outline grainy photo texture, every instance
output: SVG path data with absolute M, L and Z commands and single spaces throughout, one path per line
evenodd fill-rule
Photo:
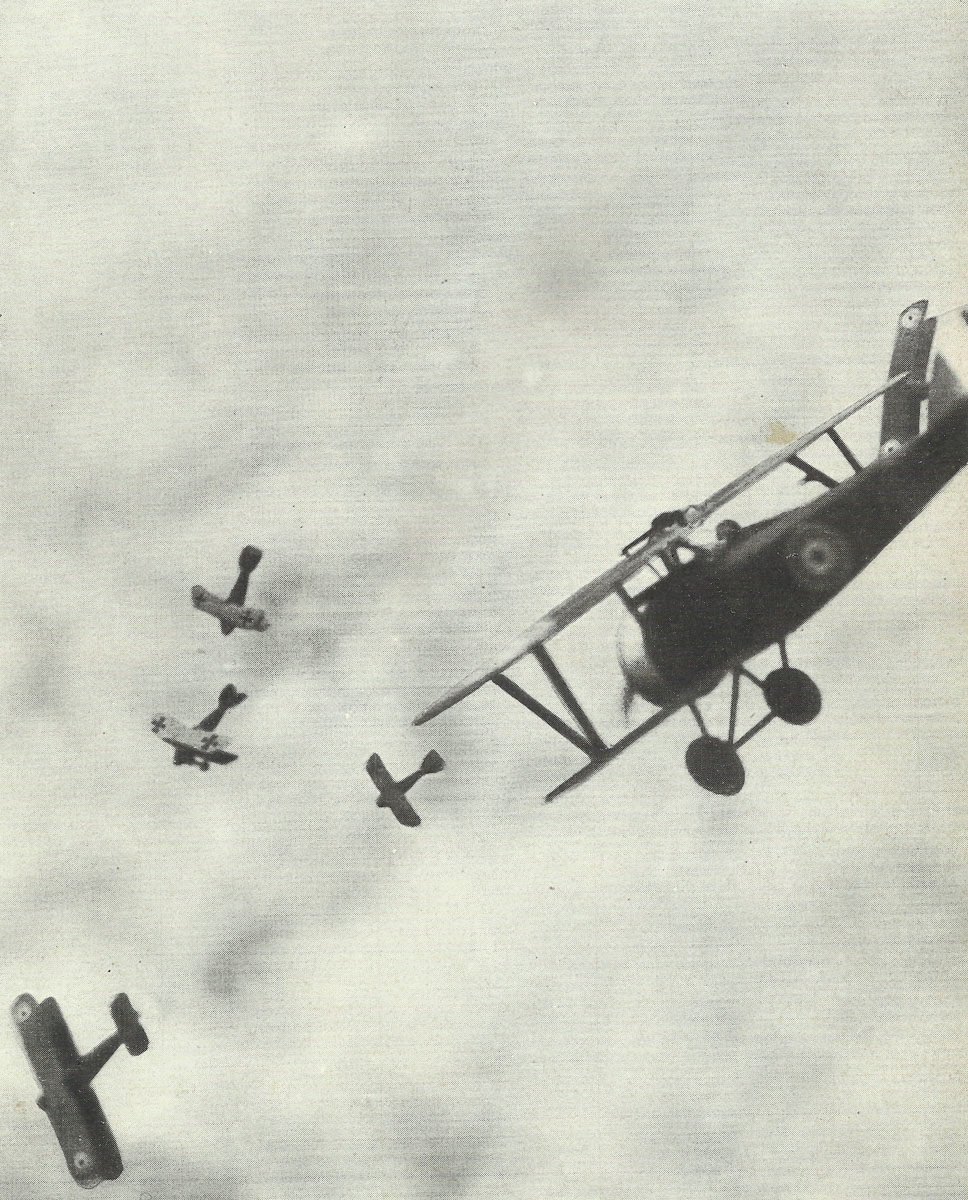
M 0 912 L 8 1031 L 0 1040 L 0 1193 L 23 1200 L 65 1200 L 92 1183 L 122 1200 L 962 1200 L 968 1190 L 965 1071 L 968 586 L 964 408 L 968 298 L 967 16 L 964 4 L 729 0 L 725 3 L 239 0 L 8 0 L 0 17 L 3 157 L 0 718 Z M 440 704 L 466 678 L 487 684 Z M 553 612 L 553 644 L 532 622 Z

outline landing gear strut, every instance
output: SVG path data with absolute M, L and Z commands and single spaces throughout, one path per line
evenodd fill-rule
M 745 784 L 745 771 L 738 753 L 739 749 L 776 718 L 793 725 L 804 725 L 814 720 L 821 710 L 821 694 L 815 683 L 803 672 L 789 665 L 785 645 L 779 643 L 782 666 L 760 680 L 743 666 L 733 669 L 729 733 L 725 740 L 710 735 L 696 703 L 689 706 L 702 734 L 687 747 L 685 765 L 691 777 L 703 789 L 717 795 L 730 796 L 738 794 Z M 769 712 L 740 738 L 736 734 L 740 679 L 744 677 L 760 689 Z

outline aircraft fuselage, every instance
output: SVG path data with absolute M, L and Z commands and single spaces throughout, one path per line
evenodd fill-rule
M 955 404 L 920 436 L 892 454 L 883 456 L 810 503 L 743 529 L 724 544 L 680 566 L 642 593 L 638 624 L 630 617 L 620 636 L 618 657 L 631 687 L 651 703 L 665 707 L 709 690 L 731 669 L 793 633 L 855 578 L 919 513 L 968 460 L 968 398 Z

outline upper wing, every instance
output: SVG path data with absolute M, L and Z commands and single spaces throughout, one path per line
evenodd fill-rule
M 532 652 L 621 588 L 622 584 L 636 574 L 663 550 L 684 537 L 716 511 L 761 480 L 839 424 L 907 377 L 903 372 L 772 455 L 710 496 L 705 502 L 683 509 L 684 524 L 669 526 L 649 535 L 635 551 L 581 588 L 546 614 L 500 654 L 495 662 L 470 674 L 421 713 L 414 721 L 415 725 L 423 724 L 465 698 Z
M 229 739 L 205 729 L 203 725 L 190 728 L 173 718 L 161 715 L 152 720 L 152 730 L 167 743 L 192 751 L 208 754 L 224 751 L 230 743 Z
M 473 672 L 417 717 L 413 723 L 419 726 L 471 694 L 497 675 L 506 670 L 584 615 L 618 589 L 621 585 L 638 572 L 663 549 L 688 532 L 688 527 L 672 527 L 652 536 L 633 554 L 612 566 L 547 613 L 530 627 L 513 643 L 506 647 L 493 664 Z
M 699 518 L 691 524 L 698 525 L 719 509 L 760 481 L 786 462 L 870 403 L 907 378 L 908 372 L 902 372 L 877 389 L 869 393 L 837 414 L 767 458 L 716 492 L 700 505 L 695 506 Z
M 151 727 L 152 731 L 163 740 L 170 743 L 174 743 L 179 741 L 184 742 L 191 732 L 189 728 L 176 719 L 164 714 L 158 714 L 152 718 Z
M 221 735 L 197 727 L 193 730 L 187 731 L 187 737 L 180 743 L 204 754 L 213 754 L 220 751 L 224 751 L 231 744 L 229 740 Z
M 400 824 L 410 828 L 415 828 L 421 825 L 421 819 L 408 800 L 402 794 L 393 798 L 389 804 L 390 810 Z
M 396 784 L 383 763 L 379 755 L 375 753 L 370 756 L 365 765 L 366 770 L 378 791 L 383 792 L 395 788 Z
M 61 1080 L 65 1071 L 76 1065 L 80 1057 L 58 1003 L 50 996 L 39 1004 L 28 994 L 23 994 L 13 1003 L 12 1012 L 21 1035 L 26 1053 L 42 1090 Z

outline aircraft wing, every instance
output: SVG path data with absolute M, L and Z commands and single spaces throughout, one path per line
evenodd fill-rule
M 230 743 L 229 739 L 221 735 L 199 728 L 190 728 L 174 718 L 160 714 L 152 719 L 152 731 L 164 741 L 169 744 L 209 758 L 216 762 L 221 761 Z M 224 761 L 234 761 L 235 755 L 226 755 Z
M 705 501 L 695 507 L 699 515 L 696 525 L 703 522 L 716 511 L 762 480 L 768 475 L 867 405 L 907 378 L 908 372 L 902 372 L 835 415 L 781 449 L 717 491 Z
M 230 744 L 230 740 L 219 734 L 197 728 L 185 731 L 185 737 L 179 737 L 179 744 L 202 754 L 212 755 L 217 752 L 225 751 Z
M 174 745 L 178 743 L 187 744 L 185 739 L 190 737 L 192 733 L 191 729 L 175 718 L 162 714 L 156 714 L 151 720 L 151 730 L 164 741 Z
M 524 632 L 517 641 L 505 647 L 492 665 L 479 669 L 466 677 L 416 718 L 413 723 L 420 726 L 462 700 L 544 644 L 618 590 L 629 579 L 638 573 L 662 550 L 688 534 L 688 526 L 675 526 L 650 536 L 640 548 L 598 576 L 547 613 Z
M 29 1061 L 42 1091 L 42 1107 L 48 1117 L 63 1152 L 72 1177 L 82 1188 L 93 1188 L 104 1179 L 116 1179 L 122 1172 L 123 1166 L 117 1146 L 97 1097 L 89 1085 L 67 1084 L 64 1074 L 77 1064 L 79 1055 L 57 1002 L 49 997 L 39 1004 L 27 993 L 15 1000 L 12 1010 Z
M 683 523 L 665 527 L 647 536 L 636 549 L 548 612 L 498 655 L 495 662 L 468 675 L 420 714 L 413 723 L 420 726 L 469 696 L 565 629 L 611 595 L 619 593 L 622 585 L 662 551 L 700 525 L 716 511 L 754 485 L 854 414 L 906 378 L 907 373 L 901 373 L 764 460 L 713 494 L 705 501 L 682 510 Z
M 192 602 L 195 608 L 218 619 L 221 624 L 223 633 L 227 634 L 236 629 L 264 632 L 270 626 L 262 609 L 243 607 L 244 593 L 237 601 L 235 589 L 228 599 L 224 600 L 198 585 L 192 591 Z

